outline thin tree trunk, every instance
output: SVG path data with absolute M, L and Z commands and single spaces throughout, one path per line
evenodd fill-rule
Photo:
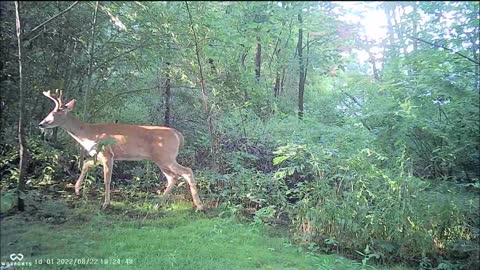
M 261 74 L 261 48 L 260 37 L 257 36 L 257 45 L 255 63 L 255 70 L 256 80 L 259 81 Z
M 88 114 L 89 92 L 90 92 L 93 70 L 92 72 L 93 64 L 93 57 L 95 46 L 95 29 L 96 25 L 99 3 L 97 0 L 92 20 L 92 26 L 90 43 L 89 56 L 89 62 L 87 74 L 87 84 L 84 93 L 84 97 L 83 118 L 85 122 L 88 118 Z M 83 166 L 85 156 L 85 152 L 82 147 L 80 149 L 79 168 L 81 169 Z
M 297 48 L 298 55 L 299 61 L 299 85 L 298 106 L 298 115 L 299 119 L 303 119 L 304 99 L 305 76 L 305 72 L 303 54 L 303 20 L 301 14 L 298 14 L 298 20 L 300 25 L 299 30 Z
M 190 25 L 194 39 L 196 57 L 199 68 L 200 83 L 202 96 L 202 100 L 207 118 L 207 123 L 209 132 L 210 142 L 211 166 L 215 171 L 217 167 L 216 158 L 216 138 L 214 130 L 213 117 L 211 112 L 209 108 L 207 91 L 206 89 L 204 77 L 203 67 L 201 63 L 200 55 L 200 51 L 192 17 L 187 0 L 185 3 L 190 22 Z
M 369 55 L 370 61 L 372 65 L 374 79 L 377 81 L 380 81 L 380 78 L 378 69 L 376 64 L 376 60 L 373 54 L 369 51 Z
M 292 18 L 289 23 L 289 33 L 285 43 L 284 48 L 288 48 L 288 45 L 292 35 L 292 28 L 293 22 L 293 18 Z
M 413 52 L 416 52 L 418 48 L 418 40 L 416 39 L 418 36 L 418 24 L 417 20 L 419 19 L 418 10 L 418 5 L 416 1 L 412 3 L 413 7 L 413 12 L 414 16 L 413 23 L 413 34 L 414 38 L 413 43 Z
M 241 60 L 240 63 L 241 61 L 241 65 L 244 71 L 245 70 L 246 70 L 245 62 L 246 58 L 248 55 L 248 51 L 244 52 L 241 56 Z
M 280 93 L 282 85 L 281 86 L 282 80 L 280 76 L 280 69 L 282 68 L 283 64 L 279 66 L 275 67 L 276 71 L 275 83 L 274 88 L 274 97 L 278 97 Z M 281 60 L 279 59 L 281 50 L 278 46 L 281 42 L 281 36 L 283 32 L 283 29 L 284 23 L 282 23 L 282 29 L 275 45 L 274 52 L 272 55 L 269 65 L 269 69 L 271 66 L 271 64 L 274 57 L 276 57 L 277 61 L 277 65 Z M 286 42 L 285 47 L 287 47 L 288 41 L 290 37 L 291 33 L 291 20 L 290 22 L 290 31 L 289 36 Z
M 480 58 L 478 53 L 480 50 L 480 38 L 478 34 L 479 32 L 479 27 L 475 27 L 472 34 L 470 39 L 472 44 L 472 50 L 473 60 L 477 63 L 475 66 L 475 78 L 474 87 L 476 91 L 480 93 Z
M 278 46 L 281 42 L 281 39 L 285 24 L 285 22 L 282 22 L 282 25 L 281 30 L 278 37 L 277 38 L 272 55 L 270 58 L 269 65 L 268 63 L 268 68 L 271 68 L 271 65 L 274 57 L 276 56 L 278 60 L 278 56 L 279 54 L 280 48 L 278 48 Z
M 88 100 L 89 96 L 88 96 L 90 91 L 93 72 L 92 72 L 94 52 L 95 46 L 95 30 L 97 18 L 97 14 L 99 5 L 99 1 L 96 1 L 96 5 L 93 16 L 92 23 L 91 37 L 90 41 L 89 58 L 89 62 L 87 74 L 88 74 L 87 84 L 85 89 L 84 96 L 84 106 L 83 111 L 84 119 L 85 121 L 88 117 Z
M 475 78 L 474 87 L 476 91 L 480 93 L 480 64 L 477 64 L 475 67 Z M 474 53 L 474 57 L 475 61 L 479 62 L 479 58 L 477 53 L 475 51 Z M 480 50 L 480 45 L 477 45 L 477 50 Z
M 274 90 L 274 97 L 278 97 L 278 96 L 280 92 L 281 82 L 280 71 L 281 67 L 282 66 L 278 67 L 279 66 L 275 67 L 276 71 Z M 277 59 L 277 63 L 280 62 L 279 57 L 280 51 L 282 50 L 278 49 L 277 49 L 274 55 L 275 55 Z M 273 59 L 273 56 L 272 57 Z
M 279 95 L 283 93 L 284 92 L 284 88 L 286 73 L 286 67 L 284 67 L 282 71 L 282 75 L 280 83 L 279 94 Z
M 307 76 L 308 70 L 309 61 L 310 55 L 310 47 L 309 38 L 309 34 L 307 34 L 307 38 L 306 47 L 307 51 L 306 52 L 306 57 L 304 67 L 304 84 L 305 84 Z
M 164 120 L 164 125 L 166 126 L 170 126 L 170 105 L 171 89 L 170 70 L 169 65 L 170 67 L 170 62 L 166 62 L 166 66 L 164 74 L 165 74 L 165 83 L 164 102 L 165 109 Z
M 370 63 L 372 64 L 373 75 L 375 80 L 378 81 L 380 80 L 379 72 L 377 67 L 375 55 L 371 52 L 370 48 L 372 47 L 373 43 L 374 42 L 369 42 L 368 37 L 366 40 L 367 46 L 366 50 L 368 54 Z
M 245 49 L 244 45 L 242 44 L 239 45 L 243 48 L 242 56 L 241 54 L 240 61 L 242 69 L 242 71 L 244 71 L 246 70 L 245 61 L 248 55 L 248 49 Z M 247 101 L 249 100 L 247 88 L 245 87 L 243 87 L 244 100 Z
M 19 2 L 15 0 L 16 18 L 16 29 L 18 52 L 19 83 L 19 108 L 18 129 L 19 155 L 20 159 L 19 166 L 19 171 L 17 193 L 17 208 L 20 212 L 25 210 L 25 206 L 23 198 L 24 194 L 25 186 L 25 173 L 27 158 L 27 149 L 24 131 L 24 111 L 25 109 L 24 98 L 22 60 L 22 51 L 21 32 L 21 28 L 19 6 Z
M 285 82 L 286 74 L 286 68 L 284 65 L 282 69 L 282 74 L 278 91 L 278 95 L 281 95 L 284 91 Z M 294 18 L 292 17 L 289 23 L 289 33 L 287 38 L 283 46 L 284 48 L 288 48 L 288 45 L 292 35 L 292 27 Z
M 274 97 L 278 97 L 280 89 L 280 74 L 278 70 L 276 73 L 276 75 L 274 89 Z
M 395 3 L 395 7 L 392 10 L 392 16 L 394 23 L 394 28 L 396 31 L 398 39 L 399 44 L 398 46 L 398 50 L 400 55 L 402 54 L 402 50 L 400 49 L 403 49 L 403 55 L 407 54 L 406 53 L 405 44 L 401 27 L 402 27 L 400 22 L 398 21 L 397 20 L 397 8 L 396 10 L 397 5 Z M 399 19 L 401 19 L 401 17 L 399 14 Z
M 387 19 L 387 24 L 388 34 L 390 46 L 390 57 L 392 57 L 392 58 L 397 56 L 397 50 L 395 44 L 394 30 L 392 22 L 392 9 L 390 6 L 391 3 L 385 3 L 385 12 Z
M 162 97 L 162 101 L 157 104 L 155 113 L 156 112 L 155 116 L 152 117 L 152 123 L 155 125 L 160 125 L 164 124 L 165 112 L 164 113 L 165 97 L 165 90 L 164 88 L 165 82 L 163 77 L 164 71 L 160 65 L 156 73 L 156 88 L 158 95 Z

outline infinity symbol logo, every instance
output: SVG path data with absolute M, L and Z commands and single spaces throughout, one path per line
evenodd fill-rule
M 18 254 L 14 254 L 14 253 L 10 255 L 10 259 L 13 261 L 19 260 L 17 261 L 19 261 L 23 260 L 24 256 L 24 255 L 20 253 Z

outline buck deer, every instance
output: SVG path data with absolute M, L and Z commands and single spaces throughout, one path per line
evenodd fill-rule
M 160 126 L 148 126 L 117 124 L 91 124 L 83 122 L 73 116 L 70 112 L 74 109 L 75 103 L 74 99 L 64 105 L 62 101 L 62 91 L 56 93 L 42 92 L 45 96 L 54 101 L 55 107 L 44 120 L 39 123 L 40 128 L 48 128 L 61 127 L 80 144 L 87 151 L 90 156 L 95 157 L 102 163 L 104 171 L 105 199 L 102 209 L 106 209 L 110 203 L 110 185 L 114 160 L 151 160 L 155 162 L 167 179 L 167 186 L 163 194 L 169 194 L 179 177 L 183 177 L 189 184 L 194 204 L 198 210 L 202 210 L 203 206 L 199 198 L 196 184 L 192 170 L 177 163 L 176 158 L 184 142 L 184 137 L 180 132 L 172 128 Z M 82 183 L 89 168 L 95 163 L 92 159 L 84 163 L 79 177 L 75 185 L 75 192 L 79 196 Z

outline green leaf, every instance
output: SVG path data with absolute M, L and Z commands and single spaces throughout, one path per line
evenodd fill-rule
M 277 165 L 283 162 L 289 158 L 289 156 L 277 156 L 279 157 L 275 157 L 273 160 L 273 165 Z
M 115 138 L 110 138 L 112 137 L 108 138 L 104 140 L 102 140 L 97 143 L 97 147 L 101 148 L 115 144 L 117 142 Z

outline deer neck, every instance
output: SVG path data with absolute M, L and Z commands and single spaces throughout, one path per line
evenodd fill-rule
M 76 118 L 72 114 L 67 114 L 67 118 L 65 122 L 61 127 L 83 147 L 91 155 L 95 155 L 95 146 L 97 142 L 96 139 L 96 135 L 90 124 L 84 122 Z

